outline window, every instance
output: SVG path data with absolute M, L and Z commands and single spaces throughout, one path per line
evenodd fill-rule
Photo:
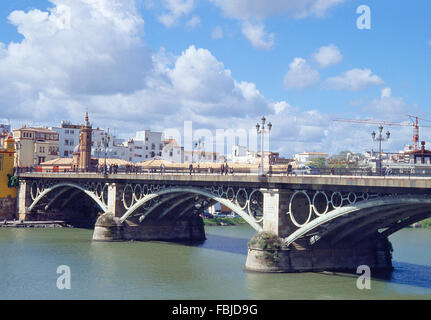
M 74 134 L 74 130 L 70 130 L 70 134 Z
M 151 150 L 155 150 L 155 144 L 153 143 L 151 147 Z
M 69 153 L 69 151 L 67 150 L 64 151 L 64 156 L 67 157 L 68 157 Z
M 39 152 L 41 153 L 45 153 L 45 148 L 44 147 L 40 147 Z
M 65 134 L 69 134 L 69 130 L 65 130 Z

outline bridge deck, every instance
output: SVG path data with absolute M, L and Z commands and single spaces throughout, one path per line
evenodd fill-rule
M 317 189 L 346 186 L 353 187 L 358 190 L 381 189 L 391 189 L 392 193 L 396 189 L 404 190 L 409 189 L 431 189 L 431 177 L 401 177 L 359 176 L 311 175 L 297 176 L 275 175 L 269 176 L 247 175 L 239 175 L 201 174 L 195 173 L 191 175 L 187 174 L 157 174 L 139 173 L 127 174 L 123 173 L 106 175 L 93 173 L 23 173 L 18 176 L 23 179 L 56 179 L 87 180 L 98 181 L 118 181 L 125 182 L 130 181 L 146 183 L 147 182 L 155 183 L 159 182 L 168 183 L 188 184 L 211 185 L 224 184 L 259 185 L 263 187 L 280 188 L 298 188 L 305 187 L 313 189 Z

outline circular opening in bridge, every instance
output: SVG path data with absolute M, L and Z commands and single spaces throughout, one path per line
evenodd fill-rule
M 101 184 L 102 183 L 98 183 L 95 191 L 97 197 L 101 198 L 103 194 L 103 188 Z
M 31 185 L 30 192 L 32 199 L 33 200 L 35 200 L 38 194 L 38 191 L 37 182 L 34 181 Z
M 354 204 L 356 202 L 357 198 L 356 194 L 352 192 L 351 191 L 348 195 L 348 200 L 350 204 Z
M 134 198 L 137 202 L 138 201 L 142 199 L 142 187 L 140 185 L 136 185 L 134 189 Z
M 320 191 L 316 193 L 313 198 L 313 205 L 314 211 L 318 217 L 319 216 L 327 213 L 329 205 L 328 204 L 328 199 L 325 193 Z
M 246 190 L 244 189 L 239 189 L 236 195 L 236 201 L 238 206 L 242 208 L 240 209 L 245 209 L 245 208 L 247 205 L 248 195 Z
M 256 219 L 261 219 L 263 216 L 263 195 L 261 191 L 259 190 L 254 190 L 250 195 L 249 206 L 248 210 L 250 215 L 252 216 Z
M 340 192 L 334 192 L 331 197 L 331 202 L 333 207 L 336 208 L 340 208 L 342 206 L 343 200 L 342 196 Z
M 292 221 L 296 226 L 300 227 L 306 224 L 309 220 L 311 216 L 311 205 L 310 200 L 308 196 L 305 192 L 301 191 L 302 192 L 295 192 L 290 201 L 289 207 L 290 215 Z
M 226 196 L 229 201 L 233 201 L 235 197 L 235 193 L 233 189 L 233 188 L 230 187 L 227 189 Z
M 123 192 L 123 204 L 125 209 L 129 209 L 132 206 L 133 202 L 133 197 L 134 193 L 132 188 L 130 185 L 126 185 Z
M 148 185 L 144 185 L 142 189 L 142 192 L 144 195 L 148 195 L 149 194 L 149 190 Z

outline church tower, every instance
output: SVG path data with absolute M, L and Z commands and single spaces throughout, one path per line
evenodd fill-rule
M 88 112 L 86 112 L 85 117 L 85 122 L 81 129 L 80 137 L 79 150 L 79 167 L 80 171 L 88 172 L 91 171 L 91 159 L 92 137 L 92 127 L 90 123 L 89 124 Z

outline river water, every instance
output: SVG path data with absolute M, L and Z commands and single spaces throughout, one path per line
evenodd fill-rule
M 247 226 L 206 227 L 208 241 L 198 245 L 192 245 L 158 242 L 123 242 L 111 243 L 91 242 L 92 231 L 81 229 L 0 229 L 0 299 L 431 299 L 431 229 L 404 229 L 390 237 L 394 249 L 393 257 L 395 269 L 387 280 L 372 279 L 371 290 L 359 290 L 356 286 L 357 277 L 353 275 L 332 275 L 316 273 L 292 274 L 260 274 L 244 272 L 247 243 L 255 231 Z M 58 265 L 67 265 L 71 272 L 71 290 L 57 290 Z

